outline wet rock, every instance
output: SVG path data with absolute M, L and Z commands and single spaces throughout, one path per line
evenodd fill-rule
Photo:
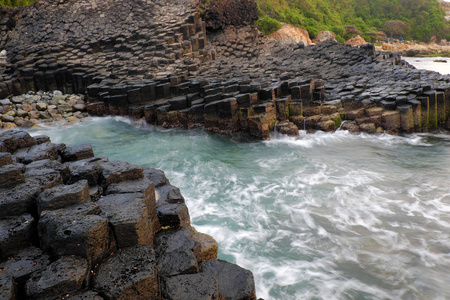
M 24 131 L 16 130 L 6 130 L 0 132 L 0 142 L 4 144 L 4 147 L 6 147 L 6 151 L 12 153 L 19 149 L 24 148 L 30 147 L 36 145 L 36 140 L 28 133 Z
M 176 275 L 198 273 L 198 265 L 195 254 L 200 252 L 200 245 L 192 239 L 190 237 L 190 231 L 186 228 L 181 228 L 177 229 L 170 229 L 161 231 L 156 235 L 154 239 L 158 270 L 161 276 L 172 276 Z
M 59 185 L 52 188 L 48 189 L 43 192 L 38 196 L 37 201 L 38 214 L 45 210 L 52 210 L 80 204 L 84 202 L 90 201 L 89 185 L 87 180 L 81 180 L 71 185 Z
M 103 300 L 104 298 L 102 297 L 97 293 L 93 291 L 85 291 L 87 292 L 83 292 L 75 293 L 70 295 L 66 298 L 64 299 L 77 300 Z
M 176 187 L 169 184 L 157 188 L 156 191 L 156 196 L 157 206 L 160 206 L 169 203 L 173 204 L 176 203 L 183 203 L 185 202 L 184 198 L 181 194 L 180 190 Z
M 160 206 L 157 206 L 157 214 L 161 227 L 183 227 L 190 228 L 190 218 L 188 209 L 185 203 L 179 204 L 164 204 Z
M 140 179 L 129 181 L 123 181 L 116 183 L 110 184 L 106 190 L 104 195 L 115 194 L 138 193 L 143 193 L 143 200 L 147 208 L 149 219 L 153 234 L 160 230 L 160 226 L 159 221 L 157 216 L 155 191 L 153 183 L 147 178 Z
M 52 299 L 72 293 L 80 291 L 85 283 L 89 270 L 88 263 L 84 258 L 71 256 L 66 256 L 59 259 L 46 268 L 33 274 L 26 284 L 26 295 L 32 299 Z
M 288 135 L 293 136 L 297 136 L 299 135 L 299 131 L 297 126 L 292 122 L 286 121 L 281 121 L 276 124 L 276 128 L 277 132 Z
M 382 114 L 381 119 L 382 117 L 382 126 L 385 130 L 389 131 L 396 132 L 398 131 L 401 125 L 400 115 L 398 111 L 387 111 Z
M 217 278 L 219 285 L 219 299 L 256 299 L 255 290 L 255 285 L 253 275 L 251 272 L 236 265 L 220 260 L 208 260 L 202 262 L 200 265 L 200 272 L 204 273 Z
M 69 162 L 64 164 L 70 171 L 70 175 L 68 175 L 67 183 L 69 184 L 74 183 L 80 180 L 84 179 L 88 180 L 89 185 L 93 187 L 100 183 L 100 180 L 102 171 L 101 164 L 108 161 L 108 158 L 104 157 L 96 157 L 75 161 L 77 162 Z
M 102 172 L 102 179 L 105 186 L 122 181 L 139 179 L 144 177 L 143 168 L 130 164 L 126 162 L 118 161 L 112 161 L 101 164 Z
M 64 179 L 67 174 L 68 169 L 60 163 L 56 161 L 46 159 L 37 161 L 31 163 L 26 166 L 25 174 L 25 178 L 27 183 L 39 186 L 43 190 L 50 188 L 63 183 Z
M 153 241 L 153 230 L 149 221 L 149 216 L 146 201 L 142 193 L 130 193 L 126 194 L 114 194 L 105 196 L 101 198 L 97 202 L 102 212 L 102 215 L 109 219 L 113 230 L 117 245 L 120 248 L 132 246 L 138 244 L 152 245 Z
M 193 299 L 200 300 L 216 300 L 220 299 L 219 296 L 218 282 L 216 278 L 203 273 L 195 274 L 181 275 L 164 278 L 162 286 L 162 294 L 165 300 L 189 300 Z
M 3 299 L 16 299 L 17 292 L 16 289 L 16 284 L 13 278 L 14 277 L 9 276 L 5 273 L 1 272 L 0 275 L 0 298 Z
M 1 166 L 0 169 L 0 189 L 3 188 L 10 188 L 20 183 L 21 183 L 25 182 L 25 178 L 23 173 L 24 167 L 23 165 L 19 164 L 7 164 L 9 165 Z
M 11 154 L 6 152 L 0 152 L 0 167 L 2 167 L 6 165 L 12 164 L 13 163 Z
M 89 144 L 79 144 L 81 145 L 70 146 L 72 147 L 67 147 L 61 152 L 61 156 L 64 162 L 72 161 L 76 161 L 80 160 L 94 157 L 94 152 L 93 154 L 92 146 Z
M 160 170 L 147 167 L 144 167 L 143 170 L 145 177 L 148 179 L 152 182 L 153 182 L 155 188 L 158 188 L 168 183 L 166 178 L 164 172 Z
M 51 142 L 50 137 L 49 137 L 45 135 L 38 135 L 33 137 L 35 138 L 35 139 L 38 145 L 41 144 L 45 143 L 49 143 Z
M 46 267 L 50 264 L 50 257 L 40 249 L 35 247 L 28 247 L 19 252 L 14 253 L 12 256 L 8 257 L 8 260 L 0 264 L 0 269 L 1 273 L 5 273 L 14 278 L 18 281 L 24 281 L 28 279 L 31 275 L 33 273 L 42 269 Z
M 155 252 L 150 246 L 142 245 L 136 245 L 136 246 L 123 249 L 108 258 L 106 261 L 102 262 L 96 271 L 93 281 L 93 289 L 106 297 L 106 299 L 158 299 L 157 272 L 155 265 Z
M 50 143 L 43 143 L 28 148 L 24 148 L 20 149 L 14 153 L 17 161 L 21 163 L 28 164 L 34 161 L 47 159 L 54 160 L 58 160 L 58 153 L 54 144 Z
M 26 213 L 31 213 L 35 211 L 35 200 L 42 188 L 34 182 L 30 183 L 25 183 L 17 185 L 12 188 L 6 188 L 0 189 L 0 219 L 14 216 L 18 216 L 22 215 Z
M 197 253 L 195 253 L 198 262 L 205 260 L 217 259 L 218 248 L 218 244 L 216 240 L 212 237 L 206 234 L 198 232 L 196 232 L 191 234 L 191 238 L 200 245 L 200 251 Z
M 110 233 L 109 224 L 107 219 L 98 215 L 100 211 L 98 205 L 94 203 L 88 203 L 78 206 L 50 211 L 44 211 L 38 223 L 38 231 L 42 248 L 47 251 L 59 256 L 68 255 L 76 255 L 93 260 L 100 258 L 109 250 L 114 241 L 113 240 Z
M 35 229 L 35 222 L 33 216 L 26 214 L 19 217 L 4 219 L 0 220 L 0 260 L 5 260 L 9 256 L 13 254 L 19 250 L 31 245 Z

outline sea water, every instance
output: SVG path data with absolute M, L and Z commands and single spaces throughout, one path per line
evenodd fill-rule
M 404 60 L 418 69 L 420 69 L 438 72 L 444 75 L 446 74 L 450 74 L 450 58 L 448 57 L 402 57 Z
M 32 131 L 32 134 L 47 134 L 55 144 L 61 142 L 71 145 L 79 143 L 91 143 L 97 156 L 107 155 L 111 160 L 124 160 L 134 164 L 162 169 L 173 185 L 180 187 L 189 208 L 192 224 L 197 230 L 211 235 L 219 242 L 219 258 L 235 263 L 252 271 L 255 277 L 257 296 L 267 299 L 450 299 L 450 134 L 416 134 L 404 136 L 353 134 L 343 131 L 308 134 L 301 131 L 299 137 L 288 137 L 274 134 L 269 141 L 259 141 L 237 135 L 232 137 L 206 133 L 202 130 L 163 129 L 117 117 L 97 118 L 69 127 L 51 127 Z

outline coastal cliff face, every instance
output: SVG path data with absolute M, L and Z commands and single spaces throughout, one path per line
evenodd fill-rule
M 418 132 L 449 128 L 449 78 L 435 73 L 415 70 L 395 54 L 376 52 L 370 44 L 354 47 L 328 40 L 313 46 L 304 47 L 303 43 L 288 44 L 266 39 L 252 26 L 228 26 L 207 34 L 205 21 L 200 18 L 199 8 L 188 0 L 179 0 L 174 2 L 129 0 L 118 3 L 111 1 L 61 1 L 51 0 L 37 3 L 27 8 L 6 39 L 7 61 L 3 66 L 0 87 L 0 99 L 12 94 L 24 94 L 30 90 L 59 91 L 63 93 L 85 94 L 88 113 L 98 115 L 126 115 L 144 119 L 150 123 L 169 127 L 180 126 L 184 127 L 203 126 L 208 130 L 222 132 L 244 131 L 258 138 L 267 139 L 277 122 L 288 121 L 288 132 L 295 133 L 295 128 L 331 131 L 339 128 L 359 132 Z
M 190 224 L 189 212 L 180 190 L 171 184 L 162 171 L 150 168 L 145 168 L 119 161 L 109 161 L 107 157 L 95 157 L 91 146 L 87 144 L 72 146 L 53 144 L 47 136 L 32 137 L 26 132 L 18 130 L 2 130 L 0 137 L 0 299 L 55 299 L 61 297 L 75 299 L 256 299 L 254 282 L 252 273 L 235 265 L 217 259 L 218 243 L 210 236 L 197 232 Z

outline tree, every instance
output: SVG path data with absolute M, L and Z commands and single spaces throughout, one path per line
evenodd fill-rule
M 396 38 L 400 38 L 412 31 L 411 30 L 410 25 L 400 20 L 394 20 L 390 21 L 384 22 L 383 26 L 383 30 L 386 34 L 388 36 Z

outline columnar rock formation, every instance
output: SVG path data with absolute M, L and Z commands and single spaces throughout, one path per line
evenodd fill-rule
M 373 44 L 353 47 L 328 40 L 317 45 L 305 47 L 301 44 L 288 44 L 265 39 L 252 26 L 242 27 L 228 26 L 206 36 L 205 22 L 201 20 L 197 7 L 190 0 L 166 1 L 129 0 L 120 2 L 91 0 L 75 1 L 48 0 L 37 3 L 25 9 L 12 30 L 2 40 L 8 56 L 0 81 L 0 98 L 33 90 L 58 90 L 64 93 L 85 93 L 88 101 L 87 110 L 94 115 L 117 114 L 134 116 L 162 126 L 204 126 L 208 130 L 228 132 L 245 131 L 259 138 L 266 139 L 278 120 L 288 122 L 289 132 L 296 132 L 294 128 L 317 130 L 335 130 L 339 127 L 350 130 L 372 132 L 379 131 L 402 132 L 425 131 L 449 128 L 450 88 L 449 77 L 430 72 L 416 70 L 394 54 L 374 52 Z
M 79 299 L 256 299 L 252 273 L 237 266 L 217 259 L 218 245 L 212 237 L 195 231 L 190 225 L 189 212 L 180 190 L 171 184 L 162 171 L 150 168 L 145 168 L 118 161 L 110 161 L 105 157 L 95 157 L 90 145 L 67 146 L 63 144 L 52 144 L 47 136 L 31 137 L 27 132 L 15 130 L 3 130 L 0 135 L 0 299 L 55 299 L 61 297 Z

